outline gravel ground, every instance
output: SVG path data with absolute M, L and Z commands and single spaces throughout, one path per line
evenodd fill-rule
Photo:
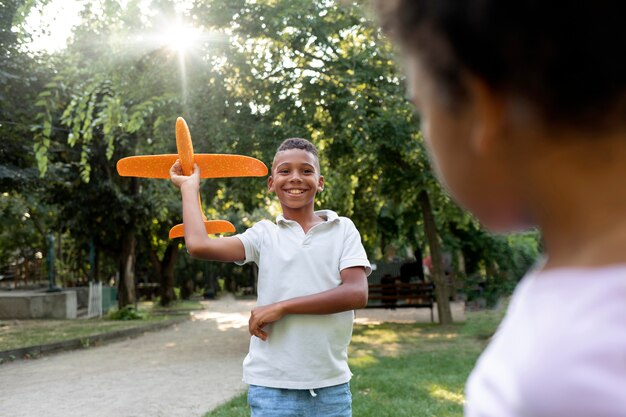
M 200 416 L 245 390 L 245 385 L 241 382 L 242 362 L 248 348 L 249 336 L 247 330 L 248 316 L 255 301 L 243 301 L 225 297 L 219 300 L 207 302 L 205 311 L 194 314 L 191 320 L 159 332 L 150 332 L 140 337 L 89 349 L 61 353 L 30 361 L 20 360 L 0 366 L 0 416 L 23 417 L 45 416 L 50 417 L 158 417 L 189 417 Z M 406 322 L 430 322 L 430 312 L 426 309 L 400 309 L 396 310 L 370 309 L 357 311 L 357 323 L 377 323 L 385 321 Z M 455 303 L 452 307 L 454 320 L 464 320 L 463 305 Z
M 241 381 L 241 365 L 248 348 L 247 320 L 254 302 L 227 298 L 207 303 L 207 310 L 194 315 L 192 320 L 158 332 L 150 332 L 140 337 L 89 349 L 61 353 L 30 361 L 17 361 L 0 366 L 0 416 L 25 417 L 45 416 L 50 417 L 90 416 L 97 417 L 135 417 L 152 416 L 183 417 L 200 416 L 243 391 L 246 387 Z

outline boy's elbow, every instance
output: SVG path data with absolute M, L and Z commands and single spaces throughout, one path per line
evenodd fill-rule
M 354 308 L 355 309 L 360 309 L 365 308 L 368 302 L 368 293 L 367 288 L 364 290 L 358 290 L 353 294 Z
M 185 239 L 185 246 L 186 244 L 187 251 L 191 257 L 196 258 L 203 258 L 202 253 L 203 252 L 201 246 L 195 240 L 191 239 Z
M 186 245 L 187 253 L 193 258 L 197 258 L 199 257 L 197 251 L 194 246 Z
M 355 308 L 360 309 L 362 309 L 366 307 L 368 303 L 368 298 L 367 294 L 364 294 L 361 299 L 357 307 Z

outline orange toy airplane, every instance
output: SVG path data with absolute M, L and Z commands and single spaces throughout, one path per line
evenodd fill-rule
M 213 178 L 259 176 L 267 176 L 268 170 L 264 163 L 254 158 L 240 155 L 220 154 L 194 154 L 189 129 L 183 117 L 178 117 L 176 124 L 176 140 L 178 154 L 151 155 L 127 157 L 119 160 L 117 164 L 117 170 L 120 176 L 130 176 L 148 178 L 170 178 L 169 170 L 178 158 L 182 164 L 183 175 L 191 175 L 195 163 L 199 166 L 202 178 Z M 208 220 L 203 212 L 203 218 L 207 234 L 212 234 L 230 232 L 235 232 L 235 228 L 230 222 L 223 220 Z M 184 224 L 178 224 L 169 231 L 169 238 L 175 238 L 184 236 Z M 202 212 L 200 197 L 198 194 L 198 203 Z

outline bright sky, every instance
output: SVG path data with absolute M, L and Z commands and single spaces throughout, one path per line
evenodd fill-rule
M 79 13 L 84 4 L 84 1 L 78 0 L 54 0 L 45 6 L 42 13 L 35 11 L 31 12 L 26 19 L 25 24 L 25 29 L 33 36 L 33 40 L 28 49 L 36 51 L 44 51 L 53 52 L 64 48 L 74 26 L 76 26 L 80 21 Z M 48 33 L 41 33 L 47 29 Z
M 80 12 L 89 0 L 51 0 L 41 11 L 33 10 L 25 20 L 25 30 L 32 35 L 33 40 L 29 45 L 29 50 L 36 51 L 55 52 L 65 47 L 74 27 L 80 23 Z M 184 40 L 188 43 L 200 35 L 192 29 L 179 26 L 174 26 L 165 32 L 165 36 L 161 43 L 165 43 L 179 50 Z M 191 8 L 192 0 L 178 0 L 176 6 L 177 13 L 181 13 Z M 146 13 L 146 17 L 151 13 L 150 0 L 143 0 L 141 7 Z M 91 1 L 92 10 L 98 3 Z M 126 5 L 126 0 L 121 0 L 122 7 Z

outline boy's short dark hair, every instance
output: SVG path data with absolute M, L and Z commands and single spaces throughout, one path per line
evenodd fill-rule
M 481 78 L 494 90 L 512 94 L 530 102 L 538 111 L 544 122 L 585 127 L 614 127 L 626 123 L 626 27 L 624 23 L 623 2 L 619 0 L 548 1 L 540 0 L 519 0 L 513 1 L 491 0 L 396 0 L 391 8 L 389 0 L 378 0 L 385 29 L 401 42 L 406 50 L 419 53 L 445 94 L 449 95 L 452 102 L 462 100 L 465 94 L 462 76 L 466 71 Z
M 314 156 L 316 168 L 319 175 L 320 171 L 319 158 L 317 149 L 314 144 L 307 140 L 303 138 L 288 138 L 283 141 L 277 149 L 276 154 L 280 152 L 289 150 L 294 149 L 299 149 L 304 150 L 310 153 Z

